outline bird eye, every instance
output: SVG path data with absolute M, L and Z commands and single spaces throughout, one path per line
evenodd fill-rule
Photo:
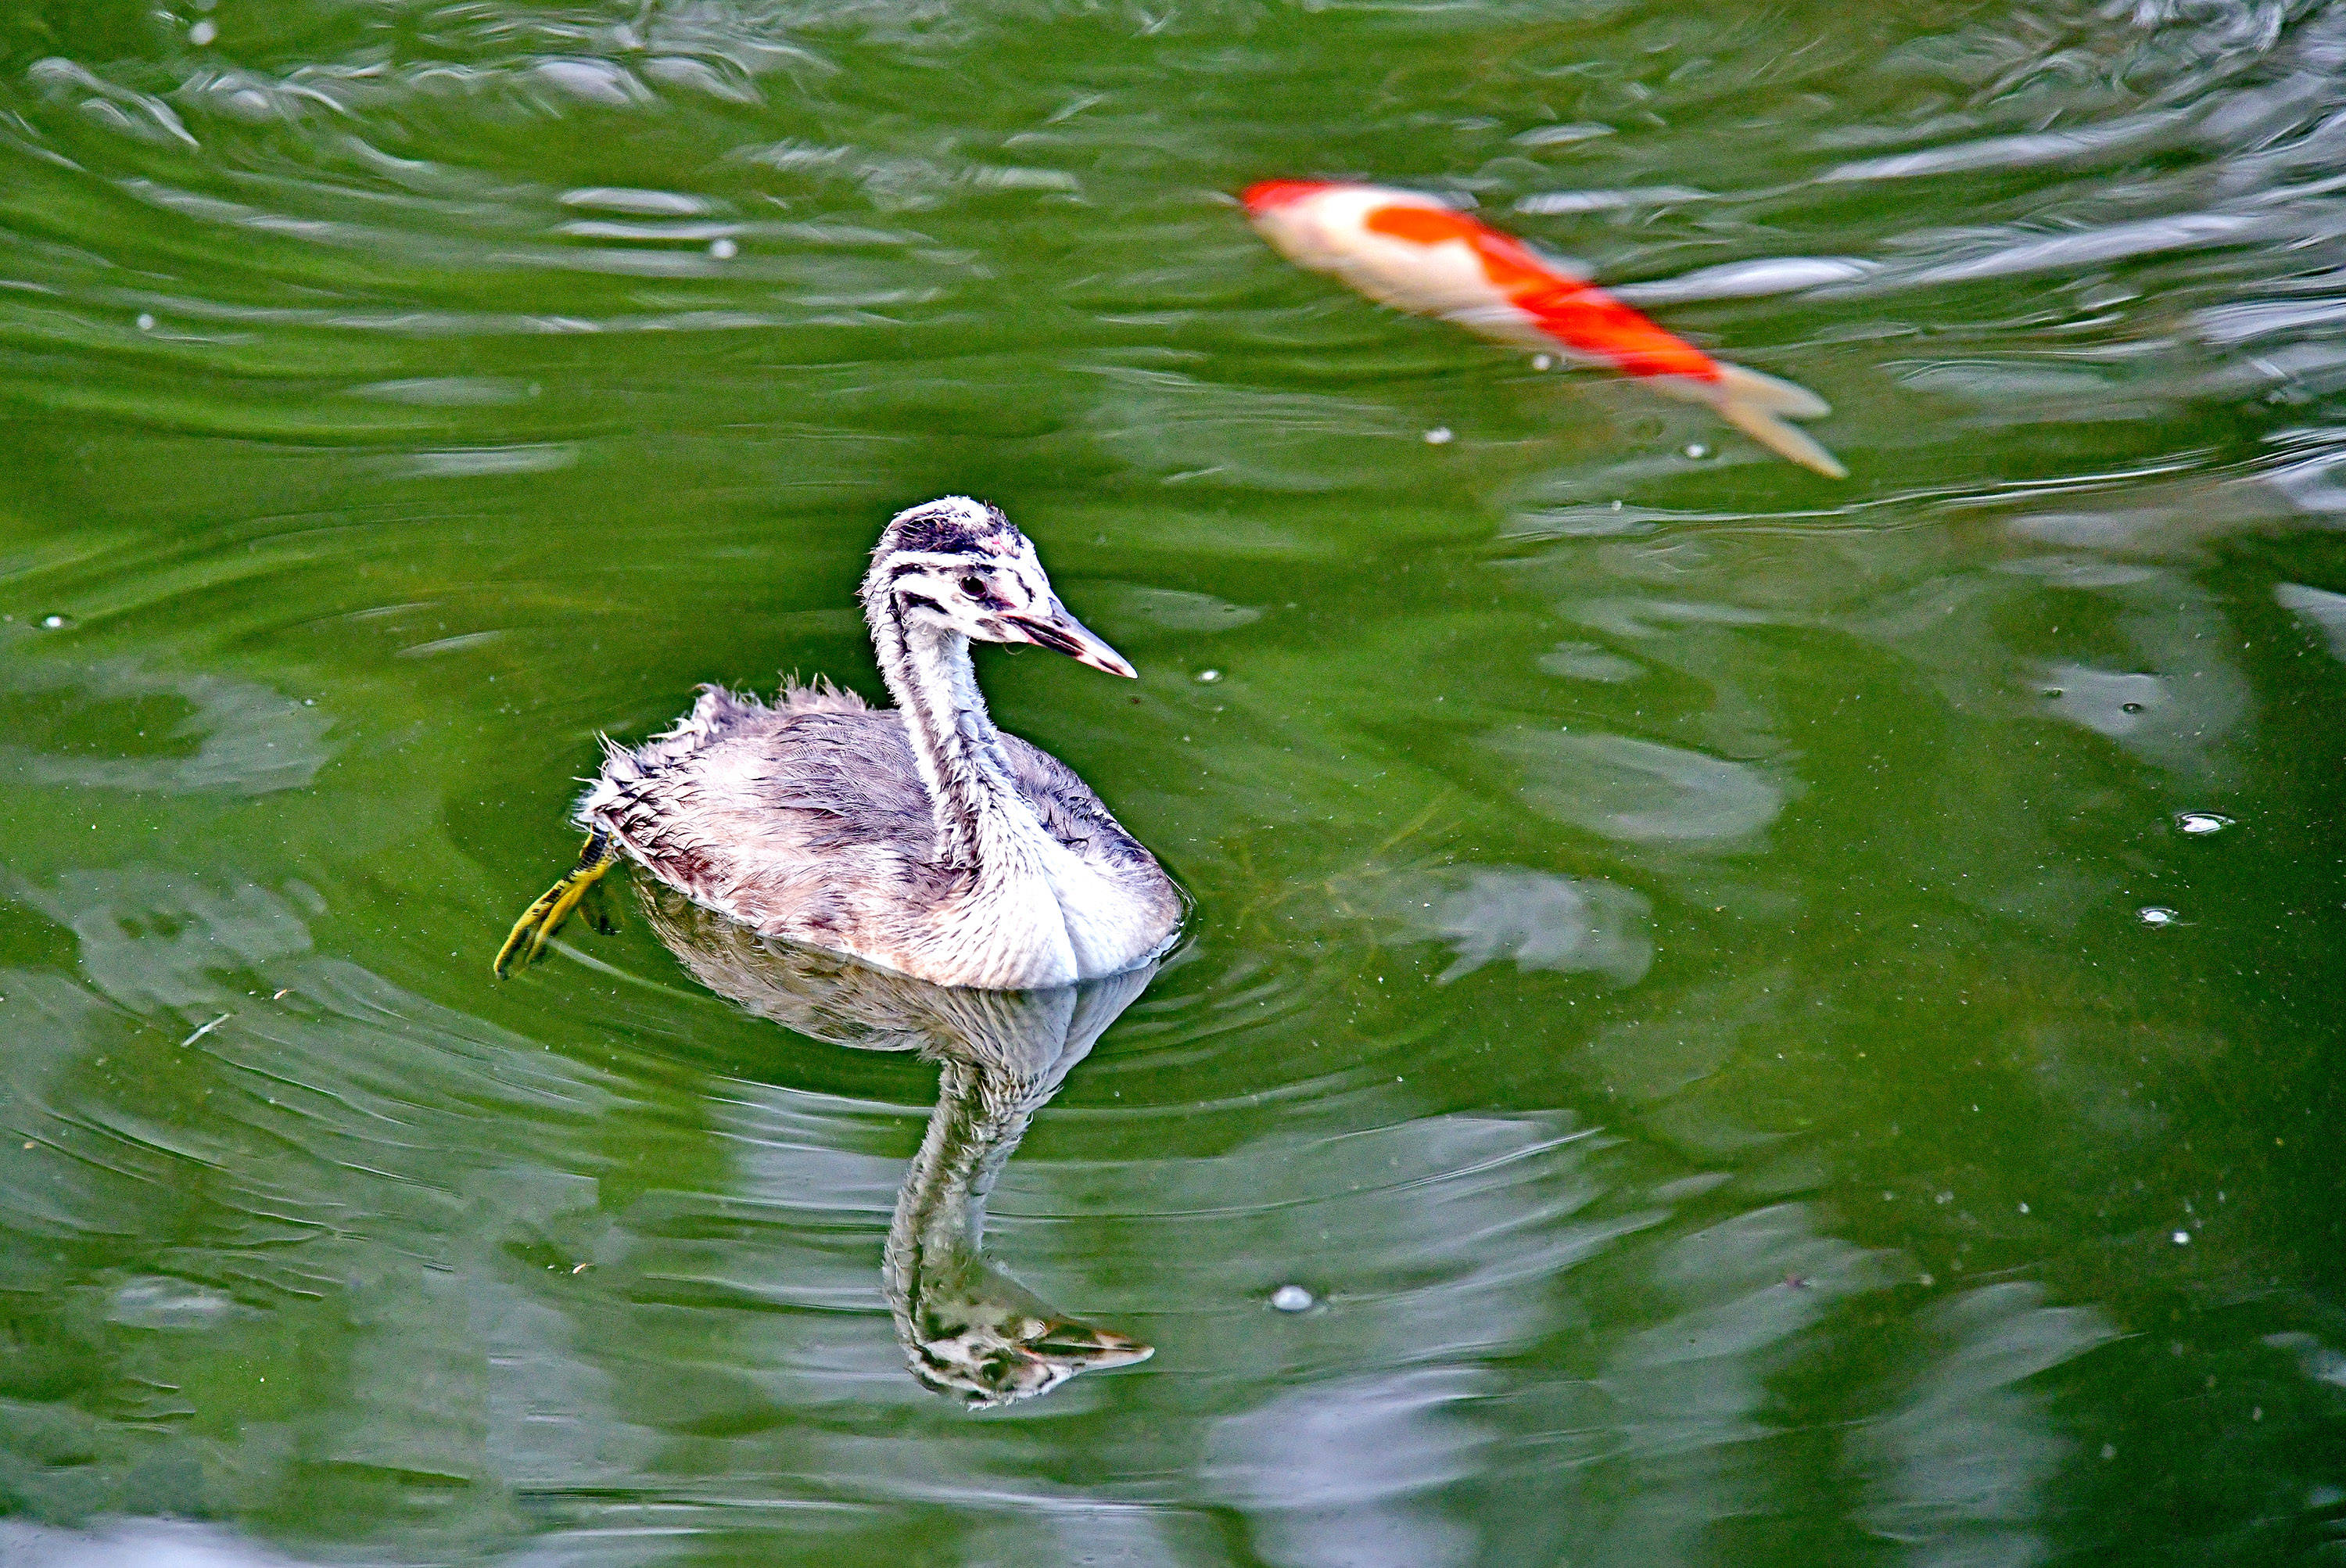
M 974 599 L 983 599 L 987 592 L 984 579 L 972 575 L 962 579 L 960 585 L 961 589 L 965 595 Z

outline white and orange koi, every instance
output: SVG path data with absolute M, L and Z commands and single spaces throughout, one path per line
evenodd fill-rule
M 1709 356 L 1589 282 L 1585 275 L 1426 194 L 1357 183 L 1272 180 L 1250 186 L 1241 197 L 1252 223 L 1275 248 L 1302 267 L 1332 274 L 1380 303 L 1449 320 L 1497 341 L 1554 351 L 1639 378 L 1669 394 L 1709 405 L 1729 423 L 1775 453 L 1831 478 L 1846 477 L 1846 470 L 1827 450 L 1787 421 L 1825 416 L 1830 406 L 1804 388 Z

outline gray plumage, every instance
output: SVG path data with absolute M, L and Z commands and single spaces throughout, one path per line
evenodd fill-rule
M 1162 951 L 1173 936 L 1182 906 L 1170 879 L 1073 771 L 1035 747 L 994 728 L 971 671 L 968 640 L 1039 643 L 1114 674 L 1132 669 L 1059 605 L 1028 541 L 995 509 L 956 496 L 902 513 L 882 535 L 862 593 L 882 675 L 897 708 L 879 710 L 826 683 L 786 686 L 776 705 L 709 687 L 678 726 L 638 748 L 614 747 L 578 810 L 579 821 L 693 901 L 768 935 L 845 953 L 937 984 L 1009 988 L 1061 985 L 1132 969 Z

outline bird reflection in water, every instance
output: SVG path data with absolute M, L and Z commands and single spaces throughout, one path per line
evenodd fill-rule
M 1133 1364 L 1152 1355 L 1152 1346 L 1060 1313 L 995 1267 L 982 1250 L 985 1200 L 1032 1119 L 1108 1026 L 1146 988 L 1156 964 L 1076 985 L 1025 991 L 947 988 L 874 968 L 851 958 L 765 938 L 662 887 L 641 886 L 650 925 L 699 982 L 752 1013 L 827 1043 L 872 1050 L 917 1051 L 941 1067 L 939 1101 L 897 1197 L 884 1254 L 882 1286 L 909 1368 L 923 1385 L 981 1409 L 1045 1394 L 1080 1371 Z

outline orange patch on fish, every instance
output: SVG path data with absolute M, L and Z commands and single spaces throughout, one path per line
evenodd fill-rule
M 1242 193 L 1241 200 L 1250 212 L 1255 213 L 1305 199 L 1329 188 L 1327 181 L 1267 180 L 1251 185 Z
M 1717 380 L 1717 367 L 1706 353 L 1671 334 L 1637 311 L 1596 289 L 1556 272 L 1525 246 L 1471 218 L 1451 209 L 1398 205 L 1374 209 L 1362 221 L 1368 231 L 1429 247 L 1455 240 L 1464 243 L 1475 254 L 1484 275 L 1512 304 L 1532 317 L 1541 330 L 1576 351 L 1599 357 L 1629 374 L 1681 376 L 1703 382 Z

